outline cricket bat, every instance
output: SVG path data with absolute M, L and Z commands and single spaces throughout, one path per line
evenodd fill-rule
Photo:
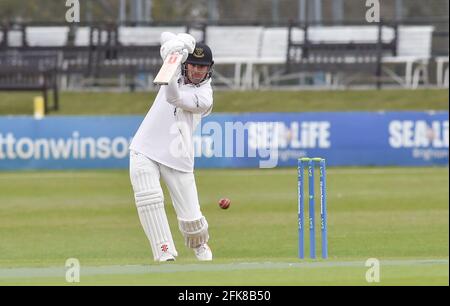
M 178 67 L 180 66 L 183 55 L 179 52 L 175 52 L 175 53 L 170 54 L 165 60 L 154 80 L 153 83 L 157 85 L 167 85 L 177 71 Z

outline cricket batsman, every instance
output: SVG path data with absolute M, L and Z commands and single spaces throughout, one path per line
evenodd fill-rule
M 207 220 L 201 212 L 193 170 L 194 162 L 193 134 L 202 117 L 210 115 L 213 105 L 213 94 L 211 84 L 212 67 L 214 63 L 211 50 L 206 44 L 196 43 L 194 37 L 184 33 L 176 35 L 166 32 L 161 35 L 161 56 L 164 61 L 171 53 L 178 52 L 183 55 L 180 68 L 167 84 L 161 87 L 151 107 L 136 133 L 130 145 L 130 177 L 140 222 L 150 243 L 155 261 L 174 261 L 177 254 L 165 210 L 163 193 L 160 183 L 161 177 L 167 187 L 177 216 L 178 226 L 184 238 L 186 246 L 192 249 L 198 260 L 205 261 L 212 261 L 212 252 L 208 244 L 209 237 Z

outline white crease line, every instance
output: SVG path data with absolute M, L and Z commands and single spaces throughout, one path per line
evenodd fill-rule
M 100 266 L 96 267 L 90 266 L 85 267 L 81 266 L 80 275 L 84 276 L 103 275 L 126 275 L 141 274 L 164 273 L 193 272 L 202 272 L 252 270 L 290 269 L 313 268 L 348 267 L 365 267 L 365 262 L 361 261 L 350 261 L 348 262 L 307 262 L 285 263 L 280 262 L 246 263 L 214 264 L 210 263 L 200 264 L 173 264 L 145 265 L 111 266 Z M 0 269 L 0 279 L 19 278 L 48 277 L 58 277 L 65 278 L 66 269 L 62 267 L 48 267 L 44 268 L 20 268 Z M 449 259 L 431 259 L 429 260 L 380 260 L 380 266 L 400 266 L 423 265 L 449 265 Z

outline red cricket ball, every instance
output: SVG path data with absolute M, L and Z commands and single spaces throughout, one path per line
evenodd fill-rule
M 226 209 L 230 206 L 231 202 L 231 200 L 227 198 L 223 198 L 219 200 L 219 204 L 220 208 L 225 209 Z

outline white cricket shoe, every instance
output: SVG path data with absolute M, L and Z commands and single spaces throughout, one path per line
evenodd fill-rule
M 194 249 L 195 256 L 196 256 L 198 260 L 203 261 L 211 261 L 213 256 L 210 247 L 205 243 Z
M 167 252 L 166 252 L 162 253 L 162 254 L 159 259 L 159 263 L 160 262 L 175 261 L 175 257 L 171 254 Z

